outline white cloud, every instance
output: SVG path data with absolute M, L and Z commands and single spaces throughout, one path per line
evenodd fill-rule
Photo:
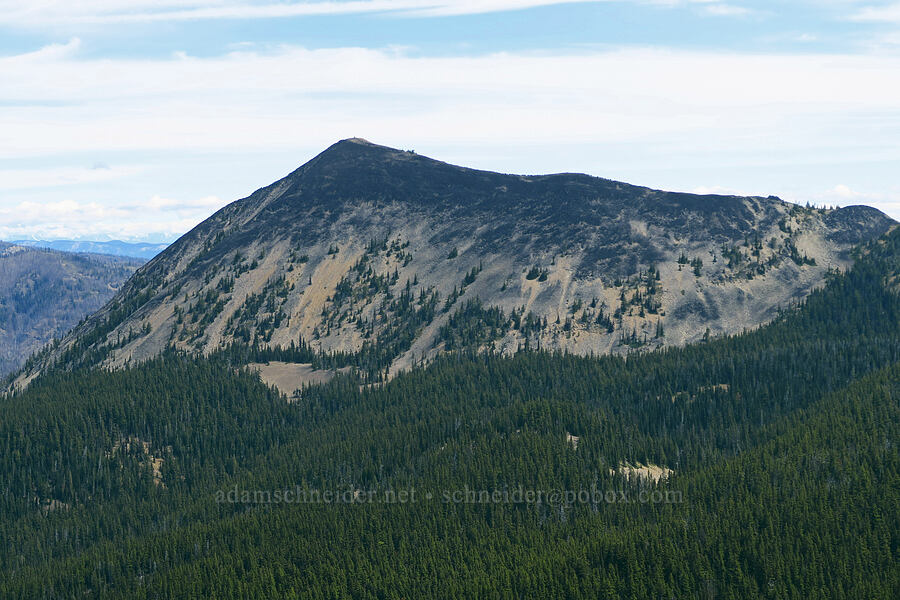
M 188 0 L 184 1 L 126 0 L 93 0 L 74 2 L 63 0 L 48 0 L 38 3 L 23 3 L 18 0 L 0 0 L 0 24 L 23 26 L 46 25 L 50 23 L 71 23 L 110 24 L 136 22 L 184 21 L 189 20 L 277 18 L 374 13 L 395 13 L 422 16 L 441 16 L 508 11 L 550 5 L 606 1 L 610 0 L 372 0 L 255 2 L 243 0 Z
M 893 23 L 900 24 L 900 3 L 895 3 L 887 5 L 862 7 L 850 18 L 855 21 L 864 22 Z
M 845 184 L 839 184 L 830 189 L 820 193 L 817 198 L 821 203 L 832 203 L 843 206 L 858 204 L 869 204 L 873 205 L 890 204 L 900 204 L 900 189 L 896 189 L 887 191 L 872 191 L 868 190 L 864 191 L 852 188 Z
M 713 3 L 704 7 L 703 12 L 713 16 L 738 17 L 747 16 L 755 12 L 745 7 L 722 3 Z
M 421 2 L 423 6 L 404 11 L 407 15 L 436 17 L 511 11 L 550 5 L 612 1 L 614 0 L 457 0 L 441 2 Z
M 744 196 L 753 195 L 732 188 L 721 186 L 699 186 L 692 189 L 691 193 L 702 195 L 715 195 L 738 196 Z
M 780 145 L 845 144 L 836 134 L 844 127 L 879 136 L 891 147 L 888 127 L 900 119 L 900 56 L 711 54 L 647 49 L 630 49 L 601 52 L 495 54 L 471 57 L 419 58 L 397 51 L 344 48 L 321 50 L 285 47 L 271 53 L 239 52 L 207 58 L 185 56 L 151 60 L 78 58 L 76 41 L 47 50 L 0 59 L 0 101 L 7 106 L 0 114 L 0 156 L 11 157 L 95 150 L 199 149 L 226 150 L 324 145 L 352 134 L 404 145 L 425 140 L 481 142 L 504 139 L 526 142 L 663 140 L 686 135 L 757 146 L 777 139 Z M 802 140 L 800 136 L 812 133 L 818 139 Z
M 224 205 L 224 201 L 214 197 L 209 197 L 179 201 L 155 196 L 145 201 L 133 204 L 119 204 L 111 205 L 93 201 L 83 202 L 68 200 L 45 202 L 28 201 L 6 202 L 0 205 L 0 239 L 9 240 L 30 238 L 43 239 L 113 239 L 127 240 L 147 239 L 148 235 L 158 238 L 173 239 L 204 220 L 210 213 Z
M 848 186 L 843 184 L 839 184 L 831 190 L 831 194 L 845 200 L 854 200 L 866 196 L 859 192 L 854 191 Z
M 180 200 L 169 198 L 164 198 L 158 195 L 155 195 L 151 198 L 137 206 L 151 210 L 170 209 L 208 209 L 212 208 L 217 209 L 225 205 L 225 202 L 216 196 L 207 196 L 191 200 Z
M 0 190 L 15 190 L 99 183 L 132 176 L 141 172 L 141 166 L 128 166 L 112 167 L 97 165 L 91 168 L 77 167 L 63 167 L 23 169 L 14 170 L 8 169 L 0 169 Z
M 139 23 L 225 19 L 269 19 L 329 15 L 365 14 L 370 13 L 400 16 L 437 17 L 502 12 L 563 4 L 617 2 L 667 6 L 709 5 L 708 12 L 716 15 L 742 16 L 748 13 L 747 9 L 724 4 L 717 0 L 337 0 L 262 2 L 242 0 L 81 0 L 74 2 L 67 0 L 47 0 L 24 3 L 19 0 L 0 0 L 0 25 L 23 27 L 46 27 L 50 25 Z
M 78 37 L 70 39 L 67 43 L 56 43 L 45 46 L 35 51 L 9 57 L 4 57 L 0 56 L 0 60 L 10 64 L 22 63 L 33 64 L 38 64 L 45 61 L 51 61 L 64 59 L 76 54 L 81 47 L 81 41 Z
M 863 205 L 875 207 L 896 219 L 900 216 L 900 187 L 883 190 L 872 190 L 855 188 L 845 184 L 839 184 L 827 190 L 822 190 L 808 194 L 806 198 L 801 199 L 789 197 L 790 200 L 802 204 L 808 201 L 817 206 L 824 206 L 829 207 L 834 206 L 841 207 L 857 205 Z

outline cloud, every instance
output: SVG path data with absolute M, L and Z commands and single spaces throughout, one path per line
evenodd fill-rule
M 741 17 L 750 15 L 755 12 L 745 7 L 722 3 L 714 3 L 708 5 L 703 8 L 704 13 L 712 16 L 735 17 Z
M 424 2 L 422 7 L 406 10 L 402 12 L 407 15 L 427 17 L 437 17 L 512 11 L 551 5 L 599 2 L 612 0 L 458 0 L 450 2 Z
M 855 200 L 865 196 L 865 194 L 852 190 L 848 185 L 840 184 L 831 189 L 831 194 L 844 200 Z
M 900 24 L 900 2 L 887 5 L 879 6 L 870 6 L 864 7 L 851 16 L 851 20 L 862 22 L 889 23 Z
M 845 184 L 839 184 L 829 189 L 811 193 L 805 200 L 791 200 L 802 204 L 807 200 L 817 206 L 836 206 L 840 207 L 856 205 L 865 205 L 877 208 L 894 218 L 900 217 L 900 187 L 878 191 L 857 189 Z
M 138 207 L 152 210 L 169 209 L 202 209 L 204 210 L 212 208 L 217 209 L 225 205 L 225 202 L 216 196 L 207 196 L 191 200 L 178 200 L 170 198 L 164 198 L 155 194 L 152 198 L 138 205 Z
M 203 58 L 187 56 L 143 60 L 79 58 L 76 41 L 39 51 L 0 59 L 0 103 L 7 105 L 0 115 L 0 157 L 35 156 L 99 150 L 246 150 L 320 146 L 353 134 L 402 145 L 437 140 L 473 143 L 517 140 L 522 142 L 577 141 L 632 142 L 694 136 L 705 143 L 726 142 L 751 147 L 777 142 L 780 147 L 847 145 L 838 137 L 852 128 L 859 140 L 871 134 L 888 143 L 889 125 L 900 119 L 900 57 L 836 55 L 767 55 L 708 53 L 652 49 L 582 50 L 563 53 L 503 53 L 464 57 L 415 57 L 402 51 L 347 48 L 316 50 L 285 46 L 269 53 L 244 51 Z
M 747 9 L 722 3 L 718 0 L 338 0 L 259 2 L 240 0 L 83 0 L 76 2 L 65 0 L 45 0 L 41 2 L 23 3 L 19 0 L 0 0 L 0 25 L 15 27 L 45 27 L 49 25 L 97 24 L 101 25 L 227 19 L 276 19 L 330 15 L 379 14 L 406 17 L 441 17 L 503 12 L 566 4 L 617 2 L 664 6 L 707 5 L 707 13 L 723 16 L 743 16 L 748 13 Z
M 47 45 L 35 51 L 9 57 L 4 57 L 0 56 L 0 60 L 8 64 L 24 63 L 29 64 L 39 64 L 42 62 L 48 62 L 65 59 L 76 54 L 81 47 L 81 40 L 76 37 L 63 44 L 55 43 Z
M 17 170 L 5 169 L 0 170 L 0 191 L 29 189 L 99 183 L 132 176 L 141 172 L 142 168 L 138 166 L 122 166 L 113 168 L 105 165 L 96 165 L 90 168 L 78 167 L 59 167 L 36 169 L 21 169 Z
M 852 188 L 845 184 L 838 184 L 831 189 L 818 194 L 818 199 L 823 202 L 832 202 L 839 205 L 866 204 L 880 204 L 889 203 L 896 204 L 900 203 L 900 189 L 896 189 L 891 191 L 862 191 Z
M 60 0 L 49 0 L 38 3 L 22 3 L 18 1 L 0 0 L 0 24 L 16 26 L 31 26 L 52 23 L 116 24 L 219 19 L 262 19 L 376 13 L 391 13 L 430 17 L 510 11 L 551 5 L 606 1 L 610 0 L 368 0 L 263 2 L 216 0 L 157 1 L 143 0 L 91 0 L 75 2 Z
M 727 187 L 721 186 L 699 186 L 692 189 L 691 193 L 702 195 L 714 195 L 737 196 L 746 196 L 753 195 L 742 191 Z
M 24 201 L 0 204 L 0 239 L 9 240 L 29 238 L 44 239 L 107 239 L 136 240 L 151 237 L 171 240 L 198 224 L 216 209 L 224 206 L 225 202 L 215 197 L 209 197 L 179 201 L 155 196 L 145 201 L 132 204 L 105 204 L 93 201 L 81 202 L 70 200 L 44 202 Z

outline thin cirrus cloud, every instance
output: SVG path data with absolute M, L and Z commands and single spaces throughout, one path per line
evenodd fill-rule
M 35 27 L 43 27 L 49 24 L 110 24 L 227 19 L 272 19 L 317 16 L 377 13 L 396 16 L 439 17 L 493 13 L 567 4 L 614 2 L 666 6 L 702 6 L 705 13 L 720 16 L 742 16 L 749 13 L 748 9 L 716 0 L 342 0 L 260 2 L 220 0 L 133 0 L 91 0 L 76 2 L 49 0 L 38 3 L 23 3 L 18 0 L 0 0 L 0 25 Z
M 714 3 L 704 7 L 704 12 L 711 15 L 718 16 L 726 16 L 741 17 L 750 15 L 754 13 L 751 9 L 741 6 L 722 3 Z
M 599 0 L 358 0 L 334 1 L 264 2 L 201 0 L 185 1 L 121 1 L 115 0 L 76 2 L 51 1 L 33 5 L 17 2 L 0 2 L 0 22 L 15 25 L 37 24 L 58 21 L 102 24 L 219 19 L 267 19 L 311 16 L 383 13 L 414 14 L 424 16 L 442 16 L 454 14 L 475 14 L 516 10 L 552 5 L 603 1 Z
M 189 211 L 199 209 L 203 211 L 220 208 L 225 204 L 222 199 L 215 196 L 205 196 L 200 198 L 189 200 L 181 200 L 155 195 L 148 200 L 137 205 L 136 208 L 145 208 L 151 210 L 176 209 Z
M 877 6 L 867 6 L 862 8 L 851 16 L 851 20 L 860 22 L 900 24 L 900 2 L 890 4 Z
M 143 170 L 141 166 L 122 166 L 112 167 L 99 164 L 91 167 L 60 167 L 33 169 L 0 169 L 0 191 L 6 191 L 53 187 L 101 183 L 137 175 Z

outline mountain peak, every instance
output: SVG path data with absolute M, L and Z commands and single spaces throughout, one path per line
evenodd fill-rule
M 181 238 L 139 272 L 109 306 L 70 334 L 56 352 L 77 360 L 90 339 L 92 356 L 112 367 L 146 359 L 170 347 L 204 354 L 236 344 L 287 348 L 293 344 L 361 365 L 376 377 L 470 343 L 510 353 L 521 346 L 589 353 L 622 352 L 695 341 L 707 330 L 714 334 L 732 333 L 764 323 L 824 281 L 829 269 L 850 267 L 852 246 L 880 235 L 895 223 L 873 209 L 823 210 L 791 205 L 775 198 L 697 195 L 664 192 L 584 175 L 517 176 L 465 168 L 352 137 L 336 143 L 288 176 L 225 208 Z M 469 336 L 465 318 L 488 329 Z
M 300 174 L 323 168 L 327 169 L 336 167 L 357 169 L 366 164 L 379 163 L 386 161 L 390 162 L 414 155 L 411 153 L 374 143 L 359 137 L 354 137 L 341 140 L 331 145 L 307 163 L 301 166 L 295 173 Z
M 373 143 L 363 138 L 356 137 L 343 139 L 336 142 L 324 150 L 319 156 L 331 154 L 336 151 L 349 152 L 363 152 L 374 149 L 379 149 L 388 152 L 402 152 L 402 151 L 386 146 Z

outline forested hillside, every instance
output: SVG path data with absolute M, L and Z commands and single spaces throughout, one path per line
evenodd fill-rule
M 12 245 L 0 242 L 0 377 L 22 366 L 29 356 L 55 338 L 61 337 L 80 321 L 104 305 L 144 261 L 139 259 L 90 254 L 79 254 Z
M 355 375 L 340 375 L 289 400 L 240 367 L 257 350 L 235 348 L 206 359 L 169 352 L 135 367 L 112 372 L 82 369 L 47 372 L 22 392 L 0 400 L 0 598 L 473 598 L 897 598 L 900 586 L 900 230 L 862 247 L 852 272 L 830 274 L 827 286 L 759 330 L 679 348 L 625 356 L 583 357 L 529 350 L 508 357 L 460 350 L 380 385 L 367 385 Z M 470 307 L 476 319 L 459 317 L 471 333 L 494 319 Z M 306 502 L 285 502 L 287 489 Z

